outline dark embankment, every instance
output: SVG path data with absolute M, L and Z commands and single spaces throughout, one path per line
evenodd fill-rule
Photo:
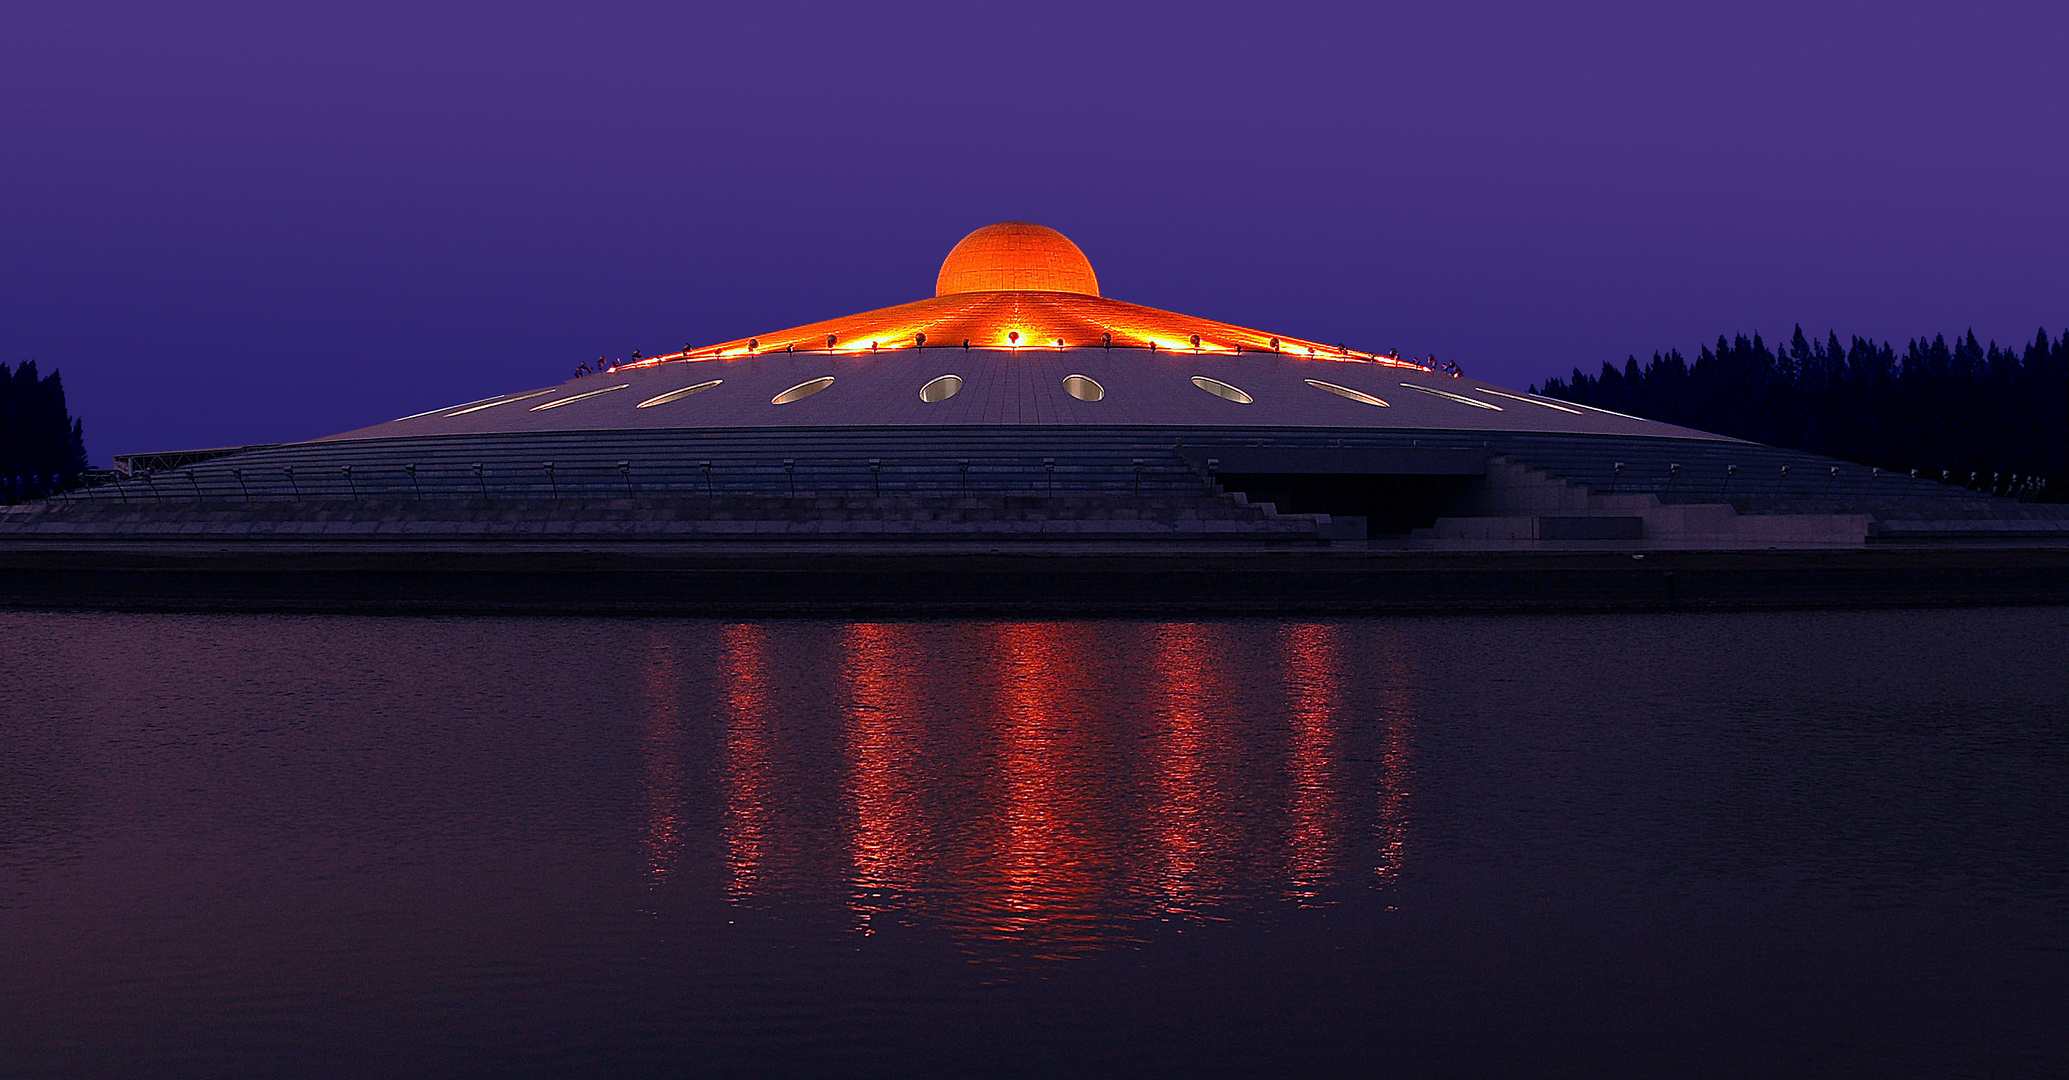
M 1704 610 L 2069 603 L 2069 551 L 2056 549 L 1585 553 L 1414 553 L 1332 549 L 1195 552 L 784 551 L 689 552 L 664 546 L 604 551 L 538 550 L 176 550 L 0 551 L 0 607 L 223 611 L 669 614 L 837 614 L 1372 613 L 1585 610 Z

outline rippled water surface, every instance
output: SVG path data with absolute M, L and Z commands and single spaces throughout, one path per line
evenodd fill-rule
M 1195 622 L 766 622 L 0 614 L 0 1076 L 754 1074 L 2042 1075 L 2069 1066 L 2069 610 Z

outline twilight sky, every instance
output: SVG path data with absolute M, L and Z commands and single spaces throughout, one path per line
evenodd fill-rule
M 2005 342 L 2069 324 L 2069 8 L 2052 3 L 950 4 L 228 4 L 13 0 L 0 9 L 0 359 L 60 369 L 97 465 L 113 453 L 302 439 L 562 378 L 582 359 L 720 340 L 928 296 L 941 257 L 969 229 L 1016 217 L 1058 227 L 1087 251 L 1109 296 L 1295 335 L 1459 360 L 1471 374 L 1514 385 L 1738 331 L 1834 330 L 1885 339 L 1967 330 Z

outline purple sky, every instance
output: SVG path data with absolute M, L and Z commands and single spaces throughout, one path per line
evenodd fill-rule
M 1056 226 L 1086 249 L 1109 296 L 1296 335 L 1459 360 L 1472 375 L 1516 384 L 1740 330 L 1785 337 L 1793 324 L 1889 339 L 1966 329 L 2007 342 L 2069 321 L 2069 5 L 1867 3 L 1252 5 L 529 4 L 189 4 L 13 1 L 0 18 L 0 357 L 60 368 L 97 463 L 114 453 L 307 438 L 564 377 L 581 359 L 705 343 L 927 296 L 941 256 L 970 228 L 1012 217 Z

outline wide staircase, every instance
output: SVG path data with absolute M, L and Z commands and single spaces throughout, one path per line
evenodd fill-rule
M 1318 514 L 1285 514 L 1220 489 L 1210 463 L 1260 451 L 1299 450 L 1304 461 L 1435 454 L 1477 470 L 1521 466 L 1615 506 L 1726 506 L 1737 515 L 1862 515 L 1869 541 L 1994 537 L 2069 540 L 2069 506 L 2013 501 L 1932 477 L 1897 474 L 1790 450 L 1734 441 L 1433 430 L 1041 427 L 902 428 L 854 427 L 812 430 L 686 430 L 496 434 L 302 443 L 254 448 L 126 478 L 0 514 L 0 534 L 163 535 L 191 533 L 494 535 L 607 532 L 619 535 L 1077 537 L 1087 539 L 1202 538 L 1327 541 L 1353 539 L 1357 522 Z
M 1501 441 L 1504 456 L 1602 496 L 1645 495 L 1669 505 L 1724 504 L 1740 515 L 1866 515 L 1869 541 L 2006 537 L 2069 540 L 2069 505 L 2021 501 L 1964 486 L 1972 483 L 2007 490 L 2017 485 L 2013 478 L 1897 473 L 1793 450 L 1749 443 L 1694 440 L 1609 440 L 1573 436 L 1538 435 Z
M 1168 435 L 971 429 L 948 438 L 899 428 L 818 432 L 634 432 L 461 437 L 295 444 L 264 448 L 117 481 L 0 516 L 0 536 L 130 540 L 229 537 L 272 539 L 565 540 L 851 541 L 1089 542 L 1311 545 L 1363 537 L 1362 526 L 1320 514 L 1286 514 L 1217 488 L 1175 454 Z

